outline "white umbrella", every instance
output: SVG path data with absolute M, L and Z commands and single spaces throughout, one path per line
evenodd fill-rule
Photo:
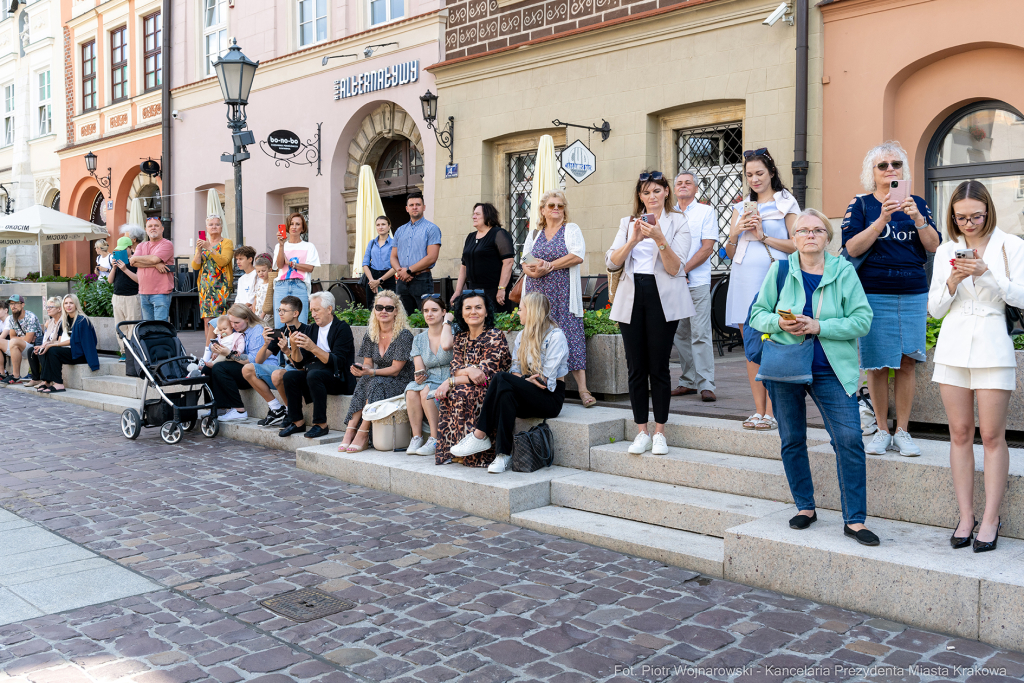
M 362 272 L 363 255 L 367 244 L 376 236 L 375 225 L 376 218 L 385 214 L 372 169 L 364 164 L 360 169 L 356 204 L 356 240 L 353 267 L 353 276 L 358 277 Z
M 140 198 L 136 197 L 131 201 L 129 213 L 128 222 L 130 224 L 136 225 L 140 227 L 144 227 L 146 218 L 142 206 L 142 202 Z
M 220 218 L 223 226 L 225 221 L 225 217 L 218 193 L 216 189 L 210 188 L 208 192 L 207 210 L 206 215 L 207 217 L 216 215 Z
M 100 239 L 110 237 L 106 229 L 86 221 L 37 204 L 26 209 L 4 216 L 0 216 L 0 246 L 34 245 L 39 248 L 40 273 L 42 270 L 41 248 L 43 244 L 55 244 L 72 241 Z
M 536 229 L 539 223 L 541 197 L 547 192 L 559 188 L 559 163 L 555 154 L 553 138 L 549 135 L 542 135 L 540 139 L 536 157 L 535 169 L 532 180 L 529 226 L 531 230 Z

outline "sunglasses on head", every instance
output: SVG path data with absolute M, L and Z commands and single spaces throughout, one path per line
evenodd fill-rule
M 659 171 L 649 172 L 651 173 L 644 172 L 639 175 L 639 181 L 641 182 L 662 180 L 665 176 Z
M 486 294 L 485 290 L 481 289 L 468 289 L 463 291 L 463 297 L 474 295 L 484 296 Z
M 441 294 L 431 293 L 421 295 L 421 301 L 424 301 L 428 299 L 436 299 L 441 300 Z
M 744 159 L 748 159 L 757 157 L 762 156 L 772 160 L 772 158 L 766 146 L 755 150 L 747 150 L 743 151 L 742 155 Z
M 381 311 L 385 311 L 390 313 L 395 311 L 396 307 L 393 305 L 383 305 L 377 304 L 374 306 L 374 310 L 379 312 Z
M 896 161 L 889 162 L 887 161 L 879 162 L 876 166 L 879 170 L 884 171 L 888 170 L 890 166 L 894 170 L 898 170 L 903 167 L 903 163 L 900 159 Z

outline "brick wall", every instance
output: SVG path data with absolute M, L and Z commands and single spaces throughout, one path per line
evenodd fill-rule
M 660 8 L 681 4 L 688 0 L 527 0 L 499 8 L 497 0 L 448 0 L 449 18 L 445 41 L 445 59 L 453 59 L 513 45 L 554 34 L 561 33 Z
M 63 30 L 66 106 L 65 111 L 67 143 L 69 145 L 75 143 L 75 132 L 72 120 L 76 111 L 75 104 L 75 95 L 73 62 L 70 30 L 68 26 L 64 25 Z

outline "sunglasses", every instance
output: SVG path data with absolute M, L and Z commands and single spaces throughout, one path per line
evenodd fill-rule
M 421 296 L 421 301 L 429 299 L 435 299 L 440 300 L 442 295 L 434 293 L 429 293 Z
M 641 182 L 662 180 L 664 177 L 663 173 L 657 171 L 648 173 L 646 172 L 639 174 L 639 181 Z
M 550 203 L 545 206 L 549 209 L 560 210 L 564 208 L 564 204 L 556 204 Z
M 888 170 L 890 167 L 894 170 L 900 170 L 903 166 L 903 162 L 898 160 L 891 162 L 884 161 L 877 164 L 876 166 L 879 170 L 884 171 Z
M 482 289 L 468 289 L 462 291 L 462 296 L 465 297 L 472 295 L 476 295 L 483 296 L 487 293 Z
M 766 146 L 755 150 L 746 150 L 742 152 L 743 159 L 748 159 L 757 157 L 762 156 L 772 160 L 772 158 Z
M 383 305 L 377 304 L 374 306 L 374 310 L 379 312 L 381 311 L 385 311 L 390 313 L 395 311 L 397 308 L 393 305 Z

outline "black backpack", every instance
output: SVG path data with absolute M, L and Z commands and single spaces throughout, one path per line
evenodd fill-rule
M 533 472 L 552 465 L 554 452 L 553 445 L 553 436 L 549 426 L 544 421 L 530 429 L 514 435 L 514 443 L 511 462 L 512 470 L 518 472 Z

